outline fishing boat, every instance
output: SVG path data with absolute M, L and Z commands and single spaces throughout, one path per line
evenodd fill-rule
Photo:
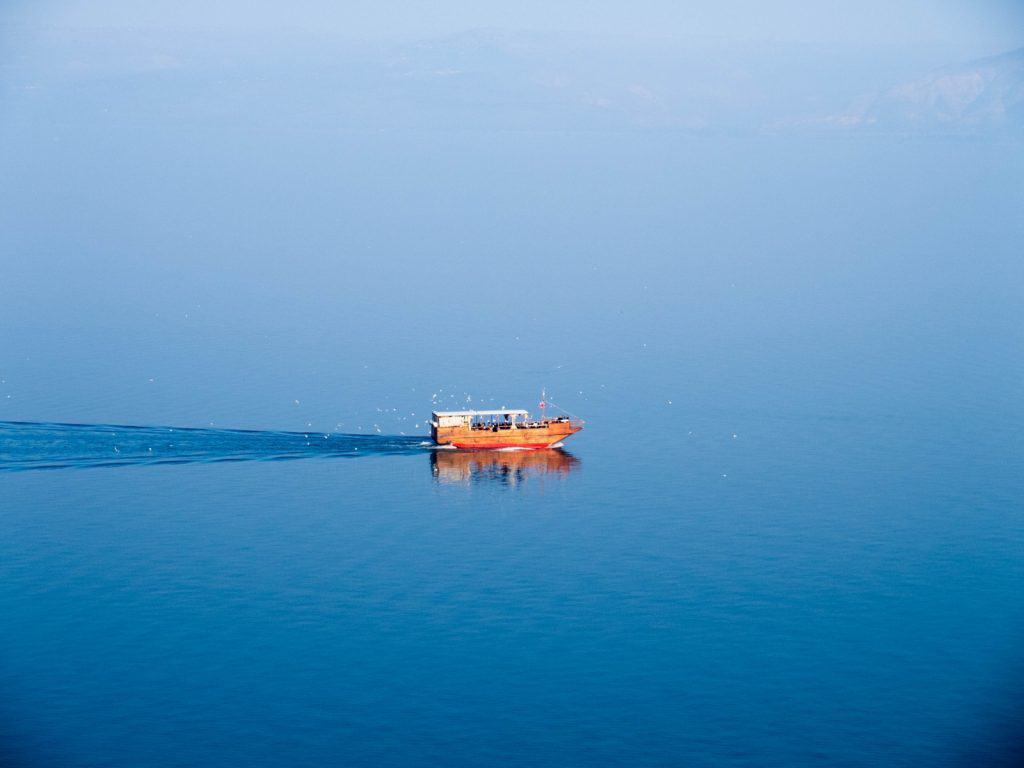
M 431 436 L 436 445 L 448 445 L 461 449 L 491 449 L 508 448 L 541 449 L 554 446 L 583 428 L 583 421 L 570 416 L 546 417 L 532 420 L 528 411 L 513 409 L 492 410 L 441 411 L 433 412 L 431 422 Z M 544 409 L 547 404 L 542 400 L 540 407 Z

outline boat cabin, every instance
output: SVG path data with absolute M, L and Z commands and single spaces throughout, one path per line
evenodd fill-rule
M 530 414 L 524 410 L 501 409 L 497 410 L 440 412 L 432 412 L 432 425 L 436 428 L 453 428 L 486 430 L 519 428 L 525 426 Z

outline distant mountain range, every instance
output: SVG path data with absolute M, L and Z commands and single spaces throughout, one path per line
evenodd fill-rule
M 747 132 L 774 129 L 826 128 L 830 131 L 913 133 L 1024 133 L 1024 48 L 958 65 L 944 67 L 876 91 L 867 90 L 915 72 L 908 55 L 898 66 L 821 47 L 750 42 L 743 45 L 703 39 L 638 39 L 591 36 L 575 33 L 539 33 L 478 29 L 397 48 L 384 66 L 396 101 L 421 106 L 417 120 L 437 119 L 436 105 L 462 110 L 460 119 L 472 123 L 571 128 L 670 129 L 700 132 Z M 849 105 L 841 111 L 825 112 L 844 103 Z M 802 119 L 795 115 L 826 115 Z
M 1024 49 L 927 73 L 937 59 L 934 50 L 924 59 L 902 50 L 845 48 L 831 45 L 664 37 L 642 37 L 477 29 L 435 38 L 374 43 L 341 41 L 328 34 L 282 32 L 270 39 L 167 29 L 40 29 L 7 34 L 25 43 L 0 57 L 0 96 L 6 105 L 2 117 L 29 125 L 44 121 L 74 124 L 153 120 L 163 124 L 227 125 L 234 121 L 266 127 L 292 125 L 337 130 L 664 130 L 703 133 L 748 134 L 762 132 L 1024 134 Z
M 970 133 L 985 132 L 1024 133 L 1024 47 L 1008 53 L 934 71 L 922 77 L 858 99 L 844 112 L 823 118 L 801 121 L 804 126 L 826 126 L 834 129 L 909 132 Z

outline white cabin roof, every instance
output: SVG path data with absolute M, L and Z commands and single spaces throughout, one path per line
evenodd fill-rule
M 529 415 L 529 412 L 525 410 L 509 409 L 504 409 L 500 410 L 475 410 L 444 412 L 433 412 L 433 417 L 468 416 L 484 416 L 509 415 Z

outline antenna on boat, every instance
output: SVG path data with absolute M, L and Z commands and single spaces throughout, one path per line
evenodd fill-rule
M 541 422 L 544 418 L 544 410 L 546 407 L 546 388 L 542 388 L 542 392 L 541 399 L 539 405 L 540 410 L 541 408 Z

